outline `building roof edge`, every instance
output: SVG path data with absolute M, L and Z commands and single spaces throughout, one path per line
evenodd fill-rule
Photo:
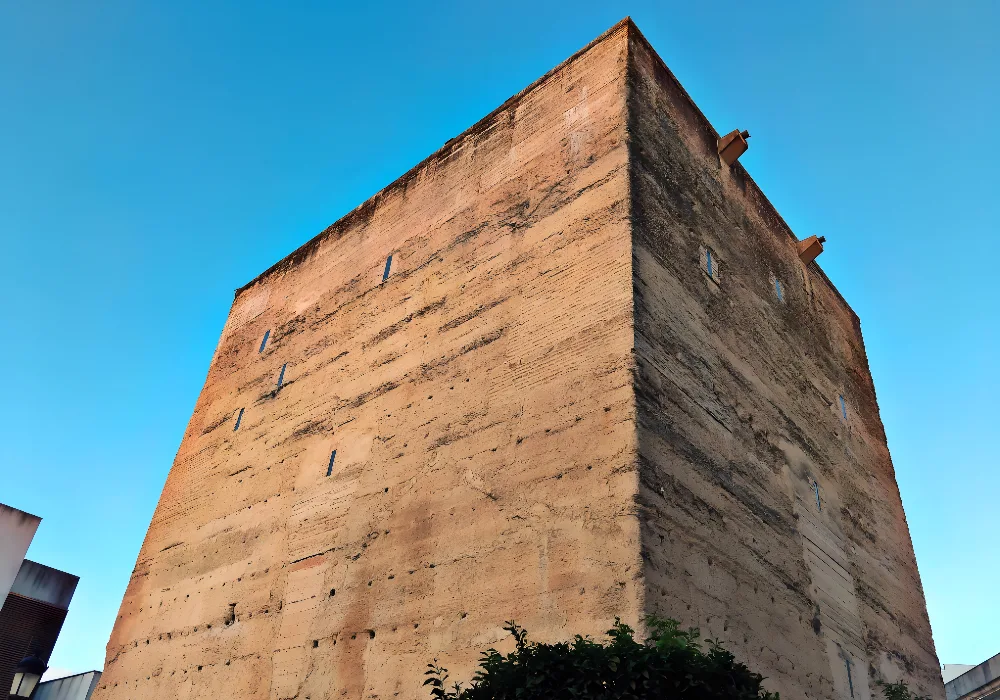
M 242 286 L 235 290 L 235 297 L 273 274 L 289 269 L 303 260 L 324 240 L 346 230 L 358 220 L 363 220 L 372 214 L 380 200 L 390 193 L 407 185 L 423 169 L 434 161 L 447 157 L 466 139 L 481 132 L 499 115 L 549 80 L 554 75 L 596 46 L 626 27 L 636 28 L 630 16 L 627 16 L 514 95 L 458 135 L 449 140 L 440 148 L 415 165 L 399 177 L 322 231 Z
M 717 140 L 720 135 L 707 117 L 673 73 L 653 46 L 631 19 L 627 17 L 618 24 L 627 24 L 634 35 L 649 51 L 674 83 L 676 87 L 690 105 L 697 116 Z M 731 171 L 746 181 L 759 195 L 762 202 L 766 204 L 775 224 L 784 231 L 791 240 L 796 242 L 800 240 L 770 200 L 741 163 L 737 161 L 731 167 Z M 860 320 L 856 313 L 848 302 L 819 265 L 814 261 L 807 266 L 816 271 L 852 315 L 855 324 L 860 328 Z

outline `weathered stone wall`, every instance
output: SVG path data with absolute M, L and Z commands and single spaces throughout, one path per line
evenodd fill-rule
M 916 567 L 856 317 L 816 265 L 799 264 L 795 238 L 740 166 L 723 167 L 716 153 L 716 134 L 632 24 L 626 20 L 239 292 L 139 557 L 111 641 L 97 699 L 426 697 L 420 686 L 424 665 L 437 654 L 456 679 L 468 679 L 482 649 L 511 646 L 500 626 L 513 617 L 541 641 L 604 632 L 617 615 L 635 626 L 646 612 L 666 614 L 722 640 L 787 697 L 868 699 L 876 678 L 906 678 L 918 691 L 943 695 Z
M 943 692 L 919 579 L 857 318 L 816 265 L 800 263 L 795 238 L 738 163 L 731 171 L 716 155 L 717 135 L 643 38 L 633 31 L 629 78 L 629 117 L 634 223 L 635 331 L 642 546 L 647 610 L 676 618 L 721 641 L 769 679 L 768 685 L 787 697 L 866 699 L 878 691 L 873 681 L 906 679 L 913 689 L 941 698 Z M 712 277 L 708 273 L 706 250 L 712 253 Z
M 424 666 L 437 654 L 457 677 L 469 677 L 482 649 L 509 643 L 501 624 L 514 617 L 538 639 L 562 639 L 576 632 L 603 633 L 617 614 L 635 624 L 641 609 L 635 463 L 631 270 L 624 108 L 627 26 L 622 25 L 515 98 L 238 294 L 142 549 L 108 648 L 108 661 L 95 699 L 421 697 Z M 382 283 L 387 255 L 393 255 L 389 277 Z

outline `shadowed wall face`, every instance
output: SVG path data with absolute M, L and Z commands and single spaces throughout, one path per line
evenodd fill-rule
M 482 649 L 508 643 L 503 622 L 514 617 L 538 639 L 562 639 L 576 632 L 602 634 L 618 615 L 636 624 L 640 607 L 638 524 L 629 514 L 636 483 L 632 379 L 631 274 L 625 129 L 626 29 L 622 27 L 516 98 L 239 294 L 146 538 L 115 627 L 97 698 L 236 698 L 421 697 L 424 665 L 439 654 L 457 677 L 470 675 Z
M 630 44 L 629 111 L 634 217 L 636 387 L 646 610 L 674 617 L 721 641 L 769 679 L 768 686 L 789 697 L 868 698 L 878 693 L 874 679 L 906 680 L 913 689 L 940 698 L 942 688 L 922 591 L 857 318 L 815 264 L 803 265 L 797 254 L 797 241 L 740 165 L 728 168 L 717 155 L 717 135 L 644 39 Z
M 714 132 L 630 22 L 625 21 L 238 293 L 125 596 L 96 699 L 424 697 L 421 672 L 435 655 L 460 679 L 468 679 L 482 650 L 511 645 L 500 626 L 513 617 L 541 641 L 605 632 L 616 616 L 636 625 L 648 611 L 667 614 L 716 636 L 787 696 L 867 699 L 875 677 L 905 678 L 938 698 L 942 694 L 922 596 L 856 317 L 817 267 L 798 262 L 795 239 L 740 166 L 721 166 Z

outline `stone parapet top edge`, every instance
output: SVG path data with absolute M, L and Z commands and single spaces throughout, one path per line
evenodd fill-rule
M 626 16 L 603 33 L 500 105 L 459 135 L 449 140 L 440 148 L 305 243 L 242 286 L 235 290 L 234 298 L 270 276 L 291 268 L 303 261 L 325 239 L 343 233 L 356 223 L 370 217 L 385 196 L 405 186 L 432 162 L 446 158 L 468 138 L 484 131 L 500 115 L 531 92 L 545 84 L 554 75 L 581 57 L 597 45 L 625 29 L 644 44 L 673 82 L 674 86 L 690 105 L 694 113 L 713 137 L 718 138 L 718 132 L 630 17 Z M 737 162 L 731 168 L 754 189 L 779 228 L 783 229 L 792 241 L 799 240 L 788 224 L 742 165 Z M 851 314 L 855 325 L 860 335 L 860 320 L 851 306 L 818 264 L 814 262 L 809 264 Z
M 439 149 L 421 161 L 401 176 L 288 255 L 235 291 L 236 296 L 273 274 L 291 268 L 306 258 L 319 243 L 330 236 L 342 233 L 357 221 L 362 220 L 373 213 L 380 200 L 391 192 L 404 187 L 432 162 L 444 159 L 468 138 L 482 132 L 500 115 L 531 92 L 540 87 L 559 72 L 596 46 L 626 27 L 635 27 L 630 17 L 626 17 L 523 89 L 506 100 L 499 106 L 456 137 L 449 140 Z
M 715 139 L 719 139 L 719 134 L 710 121 L 673 73 L 659 54 L 628 16 L 618 24 L 626 24 L 634 35 L 648 50 L 669 77 L 678 93 L 687 101 L 698 119 L 702 122 L 701 126 Z M 793 242 L 799 242 L 798 238 L 770 200 L 741 163 L 737 161 L 731 166 L 731 170 L 750 187 L 755 190 L 761 202 L 767 206 L 768 210 L 767 214 L 772 217 L 778 228 L 782 229 Z M 817 273 L 844 306 L 851 314 L 860 336 L 860 320 L 851 306 L 822 269 L 816 261 L 806 265 Z

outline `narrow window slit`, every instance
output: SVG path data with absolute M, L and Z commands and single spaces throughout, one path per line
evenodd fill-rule
M 702 271 L 716 284 L 720 283 L 721 262 L 718 256 L 714 250 L 707 246 L 702 246 L 700 249 Z
M 234 427 L 234 432 L 239 429 L 244 412 L 245 408 L 241 408 L 238 413 Z
M 277 382 L 277 387 L 278 389 L 282 388 L 286 369 L 287 367 L 287 362 L 282 366 Z
M 328 477 L 332 475 L 333 467 L 334 467 L 335 459 L 337 451 L 333 450 L 331 454 L 326 475 Z
M 385 282 L 389 276 L 391 267 L 392 259 L 392 254 L 389 254 L 387 258 L 384 270 L 382 281 Z
M 270 330 L 268 329 L 264 335 L 258 352 L 261 353 L 263 352 L 265 348 L 269 338 Z
M 785 303 L 785 299 L 786 289 L 784 285 L 777 275 L 773 273 L 770 273 L 768 278 L 778 301 L 783 304 Z
M 845 657 L 845 663 L 849 685 L 849 689 L 851 698 L 854 698 L 855 696 L 853 685 L 852 670 L 852 665 L 851 661 L 849 657 Z

